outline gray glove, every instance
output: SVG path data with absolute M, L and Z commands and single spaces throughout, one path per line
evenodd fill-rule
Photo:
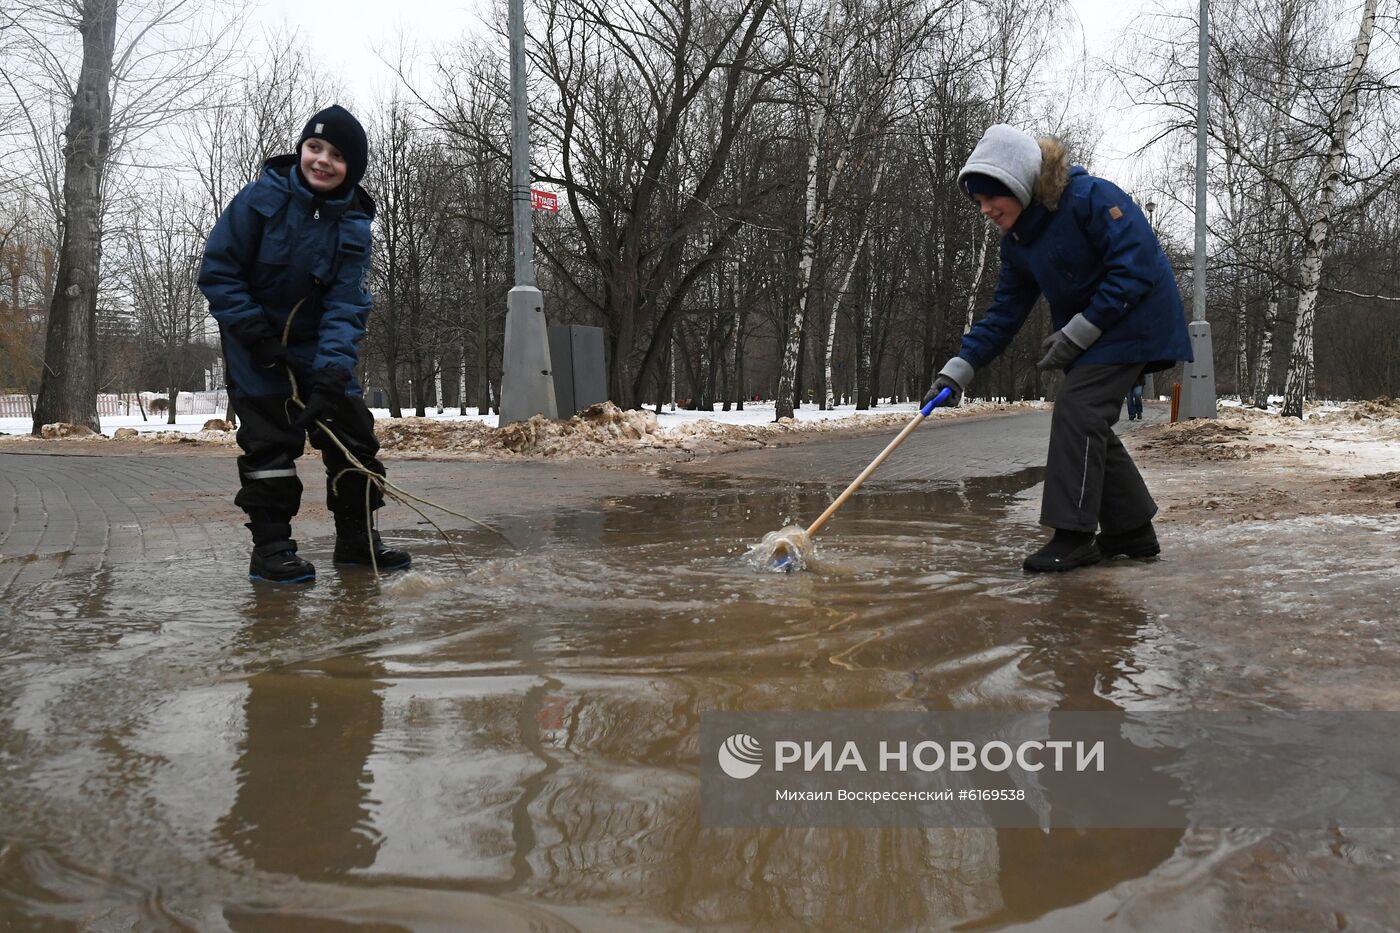
M 948 387 L 951 391 L 946 407 L 957 407 L 962 399 L 965 385 L 970 383 L 975 371 L 971 365 L 960 357 L 953 357 L 945 364 L 922 401 L 925 406 L 943 389 Z
M 1062 328 L 1054 332 L 1043 341 L 1041 348 L 1043 355 L 1037 365 L 1039 370 L 1065 369 L 1099 338 L 1102 331 L 1081 313 L 1076 315 Z

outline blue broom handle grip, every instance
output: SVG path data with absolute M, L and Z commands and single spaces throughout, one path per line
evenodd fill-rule
M 921 414 L 926 417 L 930 414 L 933 409 L 943 404 L 951 396 L 952 392 L 951 388 L 945 387 L 931 400 L 920 409 Z

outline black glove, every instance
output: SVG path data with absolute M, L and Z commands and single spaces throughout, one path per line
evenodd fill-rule
M 309 381 L 309 393 L 301 414 L 292 420 L 291 426 L 300 429 L 311 429 L 316 421 L 331 422 L 345 395 L 345 391 L 350 377 L 347 371 L 334 367 L 326 367 L 316 371 Z
M 1041 349 L 1043 354 L 1037 365 L 1039 370 L 1065 369 L 1101 336 L 1101 330 L 1093 324 L 1081 313 L 1076 315 L 1062 328 L 1053 333 L 1043 341 Z
M 255 365 L 260 368 L 267 368 L 279 365 L 286 366 L 290 365 L 290 357 L 286 348 L 278 338 L 270 324 L 262 316 L 255 316 L 230 326 L 229 330 L 233 335 L 248 351 Z
M 945 388 L 950 389 L 950 394 L 945 404 L 946 407 L 955 407 L 959 405 L 963 395 L 962 387 L 948 375 L 940 374 L 936 378 L 931 387 L 923 399 L 921 406 L 926 405 L 931 401 Z
M 248 347 L 249 351 L 256 366 L 263 368 L 269 368 L 277 366 L 287 367 L 291 366 L 291 359 L 287 349 L 277 338 L 266 338 Z

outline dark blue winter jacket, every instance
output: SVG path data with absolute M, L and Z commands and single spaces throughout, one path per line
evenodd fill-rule
M 293 309 L 300 302 L 286 343 L 305 398 L 307 381 L 317 370 L 337 370 L 348 379 L 348 394 L 361 393 L 355 375 L 359 349 L 372 303 L 366 286 L 371 254 L 371 224 L 375 208 L 372 200 L 360 187 L 329 201 L 305 187 L 293 167 L 297 157 L 289 155 L 268 160 L 260 177 L 242 189 L 221 214 L 207 240 L 198 282 L 220 327 L 230 380 L 236 394 L 244 396 L 287 396 L 291 390 L 283 367 L 257 368 L 248 350 L 254 341 L 271 334 L 280 339 Z
M 1055 168 L 1047 158 L 1035 199 L 1001 241 L 1001 271 L 992 306 L 964 337 L 959 355 L 976 369 L 983 368 L 1007 348 L 1041 294 L 1047 299 L 1055 330 L 1063 327 L 1080 312 L 1103 333 L 1072 365 L 1146 363 L 1149 371 L 1166 368 L 1176 361 L 1192 359 L 1185 315 L 1173 271 L 1148 221 L 1130 197 L 1113 184 L 1073 165 L 1058 184 L 1046 174 Z

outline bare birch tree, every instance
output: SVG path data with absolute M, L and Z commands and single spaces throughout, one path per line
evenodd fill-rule
M 905 76 L 904 68 L 935 26 L 943 9 L 938 3 L 913 8 L 888 6 L 879 2 L 853 2 L 838 23 L 839 0 L 828 0 L 822 27 L 812 30 L 820 39 L 816 60 L 809 67 L 818 73 L 818 90 L 810 102 L 804 102 L 810 115 L 800 262 L 798 268 L 797 301 L 782 348 L 775 418 L 793 417 L 799 359 L 813 290 L 813 271 L 822 234 L 830 222 L 838 190 L 849 184 L 849 175 L 878 148 L 873 142 L 889 119 L 894 84 Z M 799 46 L 811 46 L 810 38 L 794 25 L 790 34 L 796 57 Z M 830 118 L 839 112 L 840 122 L 833 133 Z M 828 392 L 823 386 L 822 406 L 826 408 Z M 825 340 L 820 342 L 825 357 Z
M 1314 217 L 1309 228 L 1302 259 L 1298 305 L 1284 395 L 1283 415 L 1302 418 L 1304 401 L 1313 367 L 1314 349 L 1313 332 L 1318 292 L 1331 229 L 1333 202 L 1341 182 L 1341 174 L 1358 99 L 1359 85 L 1370 49 L 1376 15 L 1377 0 L 1365 0 L 1351 63 L 1345 77 Z

